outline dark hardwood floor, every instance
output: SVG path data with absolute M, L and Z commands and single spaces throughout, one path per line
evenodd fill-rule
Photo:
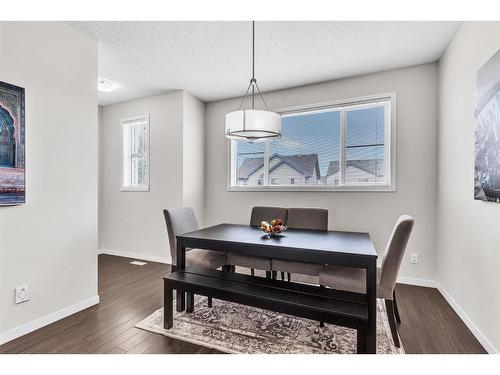
M 217 351 L 137 329 L 134 325 L 162 306 L 162 276 L 171 269 L 168 265 L 149 262 L 144 266 L 129 265 L 131 259 L 104 255 L 99 255 L 99 286 L 100 304 L 82 311 L 10 342 L 0 346 L 0 353 L 217 353 Z M 398 284 L 396 290 L 401 317 L 400 334 L 406 353 L 485 353 L 484 349 L 436 289 Z

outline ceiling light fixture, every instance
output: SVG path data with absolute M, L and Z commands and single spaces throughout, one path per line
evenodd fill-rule
M 102 92 L 111 92 L 118 88 L 120 86 L 115 83 L 107 79 L 101 78 L 99 78 L 98 81 L 98 90 Z
M 255 77 L 255 21 L 252 21 L 252 76 L 250 83 L 242 100 L 238 110 L 226 114 L 225 131 L 226 137 L 230 139 L 249 141 L 249 143 L 270 141 L 281 136 L 281 116 L 274 112 L 270 111 L 257 84 Z M 255 98 L 256 90 L 267 110 L 261 110 L 255 109 Z M 244 103 L 251 90 L 251 109 L 242 109 Z

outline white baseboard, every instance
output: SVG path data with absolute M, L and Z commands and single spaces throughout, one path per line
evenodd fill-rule
M 499 352 L 491 342 L 487 338 L 469 317 L 464 310 L 450 294 L 437 282 L 437 288 L 449 304 L 473 334 L 489 354 L 498 354 Z
M 99 303 L 99 294 L 72 305 L 66 307 L 53 313 L 47 315 L 7 331 L 0 333 L 0 345 L 50 324 Z
M 100 249 L 97 254 L 104 254 L 123 257 L 136 259 L 138 260 L 142 260 L 161 263 L 171 264 L 170 257 L 166 257 L 155 256 L 137 253 L 122 251 L 110 249 Z
M 400 275 L 397 279 L 397 283 L 413 285 L 426 287 L 437 288 L 437 283 L 433 280 L 425 279 L 413 278 L 401 276 Z

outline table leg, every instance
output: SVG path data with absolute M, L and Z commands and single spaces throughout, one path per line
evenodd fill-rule
M 366 352 L 372 354 L 376 354 L 376 316 L 377 310 L 376 306 L 377 302 L 376 285 L 376 260 L 374 259 L 368 263 L 366 270 L 366 289 L 367 293 L 368 313 L 368 327 L 366 335 Z
M 184 246 L 183 247 L 181 241 L 177 240 L 177 270 L 184 270 L 185 268 L 185 264 L 186 250 Z M 178 312 L 181 312 L 185 310 L 185 295 L 184 291 L 177 289 L 176 294 L 176 308 Z

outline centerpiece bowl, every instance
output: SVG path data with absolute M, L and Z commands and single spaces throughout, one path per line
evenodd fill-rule
M 259 227 L 268 237 L 278 237 L 282 236 L 282 233 L 287 230 L 287 226 L 283 225 L 283 221 L 280 219 L 275 219 L 273 220 L 272 220 L 270 225 L 267 221 L 262 221 Z

